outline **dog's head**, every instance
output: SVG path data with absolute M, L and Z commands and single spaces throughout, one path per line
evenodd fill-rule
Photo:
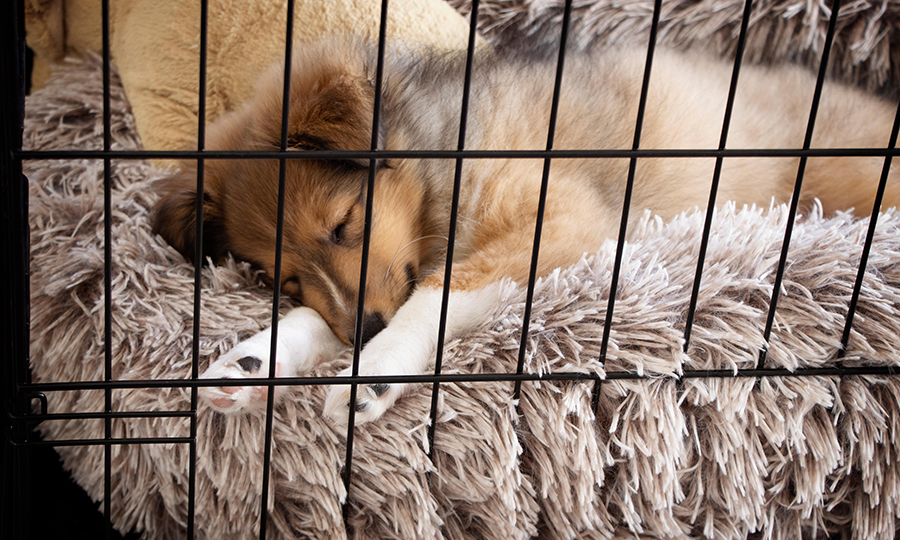
M 281 283 L 273 283 L 276 261 L 276 233 L 280 160 L 221 159 L 204 161 L 202 256 L 218 260 L 229 252 L 263 270 L 270 284 L 318 311 L 342 340 L 351 344 L 354 334 L 362 256 L 369 163 L 368 159 L 287 159 L 285 163 L 284 202 Z M 371 148 L 374 94 L 374 64 L 366 49 L 346 44 L 296 49 L 291 78 L 288 146 L 291 151 L 326 150 L 367 150 Z M 369 251 L 363 341 L 381 330 L 411 293 L 421 269 L 426 246 L 418 240 L 423 236 L 423 187 L 402 163 L 377 162 Z M 220 118 L 209 127 L 207 148 L 219 150 L 277 150 L 281 143 L 283 67 L 264 75 L 254 97 L 237 110 Z M 180 172 L 159 183 L 160 198 L 154 212 L 154 229 L 191 261 L 195 258 L 196 224 L 197 163 L 185 161 Z

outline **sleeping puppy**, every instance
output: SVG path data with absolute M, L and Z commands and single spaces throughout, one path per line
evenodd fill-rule
M 274 275 L 279 161 L 270 159 L 206 160 L 203 255 L 217 260 L 230 253 L 259 267 L 268 281 L 304 306 L 291 311 L 279 323 L 276 375 L 289 376 L 304 373 L 315 363 L 338 354 L 354 339 L 364 228 L 369 160 L 349 157 L 342 159 L 288 159 L 286 167 L 282 282 L 271 283 Z M 364 375 L 424 374 L 436 349 L 455 163 L 454 159 L 378 159 L 377 164 L 359 374 Z M 483 158 L 464 160 L 446 334 L 448 340 L 469 331 L 499 304 L 501 283 L 527 281 L 544 160 Z M 292 69 L 288 139 L 290 150 L 367 150 L 371 147 L 376 61 L 373 49 L 354 42 L 330 42 L 296 47 Z M 551 164 L 537 275 L 570 265 L 618 235 L 629 159 L 554 159 Z M 389 150 L 456 150 L 458 139 L 465 56 L 386 53 L 378 148 Z M 617 50 L 603 55 L 571 56 L 566 59 L 554 145 L 556 149 L 630 149 L 633 139 L 645 57 L 644 51 Z M 483 150 L 542 149 L 546 148 L 556 62 L 505 60 L 486 54 L 475 59 L 465 148 Z M 702 57 L 659 51 L 655 56 L 640 147 L 710 149 L 718 146 L 732 66 Z M 728 141 L 729 148 L 799 148 L 803 143 L 815 80 L 811 74 L 795 68 L 774 69 L 746 66 L 741 74 Z M 634 223 L 646 208 L 666 219 L 691 208 L 706 208 L 715 161 L 710 158 L 638 159 L 630 214 Z M 862 148 L 887 146 L 894 114 L 894 105 L 841 86 L 826 86 L 811 146 Z M 260 80 L 255 97 L 209 126 L 207 149 L 276 151 L 280 144 L 284 67 L 276 66 Z M 808 161 L 800 203 L 802 209 L 818 198 L 826 211 L 853 207 L 862 216 L 869 215 L 884 159 L 819 157 Z M 798 158 L 725 158 L 717 200 L 763 205 L 790 199 L 798 168 Z M 189 259 L 194 253 L 196 164 L 187 161 L 179 173 L 160 184 L 154 229 Z M 204 374 L 204 378 L 264 377 L 269 371 L 269 329 L 221 356 Z M 403 394 L 404 384 L 361 385 L 356 406 L 358 423 L 376 420 Z M 222 411 L 242 411 L 265 402 L 265 387 L 222 387 L 202 391 L 213 406 Z M 330 388 L 324 412 L 339 421 L 348 418 L 349 385 Z M 896 205 L 900 198 L 897 182 L 889 181 L 884 205 Z

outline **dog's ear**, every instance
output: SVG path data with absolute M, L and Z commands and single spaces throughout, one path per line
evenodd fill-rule
M 196 248 L 197 172 L 196 163 L 183 163 L 181 171 L 172 176 L 159 181 L 155 188 L 160 197 L 153 210 L 152 221 L 153 232 L 159 234 L 188 260 L 195 264 Z M 202 263 L 210 258 L 214 261 L 220 261 L 229 250 L 222 209 L 215 178 L 211 173 L 213 163 L 207 162 L 204 182 L 203 209 Z
M 300 99 L 295 99 L 291 106 L 291 128 L 288 135 L 288 147 L 297 150 L 347 150 L 366 151 L 371 149 L 375 90 L 368 78 L 345 72 L 325 75 L 306 91 L 300 89 Z M 333 160 L 340 165 L 352 169 L 368 169 L 370 160 L 355 158 Z M 379 123 L 379 148 L 383 144 L 385 127 L 382 114 Z M 377 167 L 384 166 L 383 160 L 379 160 Z

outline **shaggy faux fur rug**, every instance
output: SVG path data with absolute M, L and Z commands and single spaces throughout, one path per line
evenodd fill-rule
M 321 417 L 325 387 L 292 387 L 275 411 L 268 538 L 670 538 L 738 539 L 760 530 L 762 538 L 819 538 L 834 530 L 859 539 L 893 539 L 900 513 L 900 378 L 822 377 L 747 379 L 675 379 L 683 370 L 751 368 L 756 362 L 786 216 L 785 207 L 736 209 L 728 205 L 719 211 L 710 245 L 690 351 L 682 354 L 682 335 L 703 217 L 695 212 L 665 224 L 646 217 L 625 252 L 607 366 L 597 362 L 615 245 L 538 281 L 525 370 L 530 373 L 630 371 L 650 375 L 649 380 L 604 382 L 597 416 L 590 408 L 592 382 L 526 382 L 516 409 L 510 383 L 443 384 L 432 460 L 426 457 L 430 385 L 420 386 L 377 422 L 356 429 L 348 521 L 342 521 L 344 432 Z M 32 295 L 32 364 L 35 382 L 101 380 L 103 359 L 102 164 L 96 160 L 26 162 L 31 191 Z M 140 161 L 113 161 L 112 378 L 127 380 L 189 378 L 193 268 L 150 231 L 151 183 L 166 173 Z M 767 366 L 792 369 L 833 365 L 867 224 L 844 215 L 826 218 L 814 213 L 797 223 Z M 215 539 L 256 537 L 259 517 L 264 421 L 259 415 L 222 416 L 201 403 L 197 414 L 196 537 Z M 143 530 L 147 539 L 185 537 L 189 453 L 187 444 L 132 444 L 112 447 L 112 521 L 117 528 Z M 881 216 L 845 363 L 900 366 L 900 214 L 891 210 Z M 100 148 L 102 102 L 98 60 L 89 59 L 64 65 L 46 88 L 29 97 L 25 136 L 27 149 Z M 200 352 L 202 369 L 219 354 L 269 323 L 270 293 L 244 263 L 204 269 Z M 514 372 L 525 293 L 521 287 L 510 287 L 500 310 L 486 315 L 482 329 L 446 345 L 445 373 Z M 189 409 L 189 390 L 138 388 L 112 392 L 115 411 L 173 411 Z M 96 501 L 103 497 L 103 449 L 97 446 L 58 447 L 66 468 Z M 188 437 L 185 418 L 132 418 L 113 421 L 114 437 Z M 45 421 L 40 427 L 46 439 L 102 438 L 103 420 Z M 121 88 L 113 85 L 113 148 L 140 148 Z M 103 410 L 101 390 L 50 393 L 50 413 Z M 330 375 L 347 365 L 346 359 L 317 367 L 315 374 Z
M 883 0 L 844 0 L 839 12 L 829 75 L 868 89 L 895 95 L 900 85 L 900 24 L 900 3 Z M 831 12 L 832 1 L 754 0 L 752 9 L 745 59 L 754 62 L 776 62 L 793 61 L 818 69 Z M 728 58 L 733 58 L 744 8 L 744 0 L 667 0 L 662 3 L 658 42 L 668 47 L 705 49 Z M 565 0 L 481 0 L 478 23 L 480 31 L 491 44 L 502 49 L 528 49 L 551 50 L 558 45 Z M 654 5 L 653 0 L 574 0 L 570 39 L 576 48 L 641 43 L 647 43 Z M 472 0 L 446 0 L 464 15 L 470 13 Z

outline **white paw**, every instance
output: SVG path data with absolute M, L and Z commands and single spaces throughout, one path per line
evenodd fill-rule
M 331 331 L 319 314 L 310 308 L 301 307 L 292 310 L 279 321 L 276 356 L 275 377 L 289 377 L 304 373 L 316 364 L 333 358 L 342 351 L 345 347 Z M 267 329 L 240 343 L 217 360 L 201 375 L 200 379 L 229 379 L 268 378 L 270 370 L 271 329 Z M 199 394 L 217 410 L 230 413 L 242 411 L 259 410 L 266 406 L 268 395 L 268 386 L 221 386 L 221 387 L 201 387 Z M 277 401 L 284 387 L 276 385 L 274 397 Z
M 355 406 L 355 424 L 361 424 L 378 419 L 390 408 L 403 393 L 406 385 L 402 383 L 377 383 L 358 385 Z M 324 410 L 326 416 L 341 425 L 346 425 L 349 421 L 351 390 L 351 386 L 347 385 L 331 386 L 326 399 Z M 341 371 L 338 376 L 351 376 L 351 367 Z M 361 369 L 359 374 L 363 375 Z
M 385 376 L 422 374 L 433 361 L 435 352 L 436 333 L 424 332 L 418 327 L 405 325 L 395 317 L 394 321 L 384 330 L 371 339 L 361 352 L 358 372 L 360 376 Z M 408 385 L 400 382 L 361 384 L 357 386 L 354 424 L 361 424 L 378 419 L 389 409 L 404 392 Z M 341 425 L 346 425 L 349 421 L 351 385 L 338 385 L 330 388 L 326 398 L 324 409 L 325 415 Z M 346 368 L 337 375 L 349 377 L 353 368 Z
M 425 373 L 434 360 L 437 345 L 438 323 L 442 298 L 441 288 L 417 288 L 409 299 L 398 311 L 384 330 L 371 339 L 360 353 L 358 375 L 367 376 L 415 375 Z M 454 291 L 450 293 L 445 339 L 451 339 L 476 326 L 483 320 L 484 314 L 492 314 L 500 298 L 501 286 L 493 284 L 473 291 Z M 355 406 L 355 425 L 377 420 L 400 398 L 407 388 L 409 383 L 396 382 L 388 384 L 382 383 L 358 385 Z M 351 386 L 347 385 L 331 387 L 325 400 L 324 413 L 338 423 L 347 424 L 349 416 Z M 339 376 L 350 376 L 351 372 L 350 368 L 340 371 Z
M 227 379 L 266 378 L 269 374 L 269 364 L 270 346 L 261 340 L 255 340 L 251 339 L 240 343 L 233 349 L 224 354 L 201 375 L 201 379 Z M 265 407 L 268 396 L 268 386 L 224 386 L 220 387 L 201 387 L 199 391 L 201 397 L 207 400 L 216 410 L 229 413 Z M 276 362 L 275 377 L 281 376 L 281 362 Z M 276 386 L 276 399 L 279 393 Z

